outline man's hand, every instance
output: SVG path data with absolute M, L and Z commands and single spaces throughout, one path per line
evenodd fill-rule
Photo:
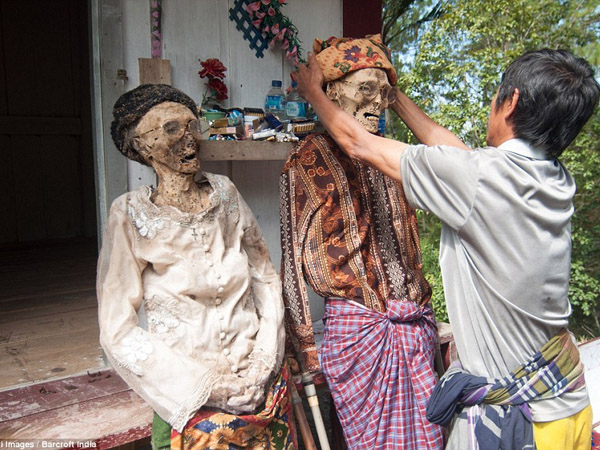
M 297 88 L 299 95 L 309 102 L 311 102 L 311 99 L 314 93 L 321 91 L 324 80 L 323 74 L 315 55 L 310 51 L 307 58 L 308 62 L 305 64 L 298 64 L 297 71 L 293 74 L 293 78 L 297 83 Z

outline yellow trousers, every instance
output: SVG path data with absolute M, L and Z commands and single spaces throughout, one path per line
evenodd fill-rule
M 578 413 L 563 419 L 547 422 L 533 422 L 535 442 L 538 450 L 590 450 L 591 446 L 592 426 L 592 409 L 590 405 Z

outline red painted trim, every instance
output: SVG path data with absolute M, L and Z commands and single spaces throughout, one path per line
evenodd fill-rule
M 382 0 L 343 0 L 343 37 L 350 37 L 361 38 L 368 34 L 376 34 L 381 32 L 382 28 Z

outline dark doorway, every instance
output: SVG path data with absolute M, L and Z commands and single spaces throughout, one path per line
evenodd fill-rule
M 96 216 L 91 126 L 88 21 L 87 2 L 78 0 L 0 0 L 0 210 L 4 212 L 0 225 L 0 246 L 83 237 L 93 238 L 96 233 Z
M 2 378 L 0 389 L 54 377 L 67 376 L 103 364 L 98 343 L 96 302 L 94 289 L 95 261 L 97 256 L 96 205 L 91 117 L 88 21 L 88 2 L 84 0 L 0 0 L 0 212 L 0 331 Z

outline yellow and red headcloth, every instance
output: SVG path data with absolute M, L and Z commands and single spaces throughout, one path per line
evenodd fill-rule
M 331 37 L 325 41 L 316 38 L 312 47 L 323 73 L 325 82 L 334 81 L 353 71 L 366 68 L 380 68 L 386 71 L 391 85 L 395 85 L 397 78 L 396 72 L 391 62 L 391 55 L 389 49 L 383 44 L 380 34 L 368 35 L 364 38 L 339 38 Z

